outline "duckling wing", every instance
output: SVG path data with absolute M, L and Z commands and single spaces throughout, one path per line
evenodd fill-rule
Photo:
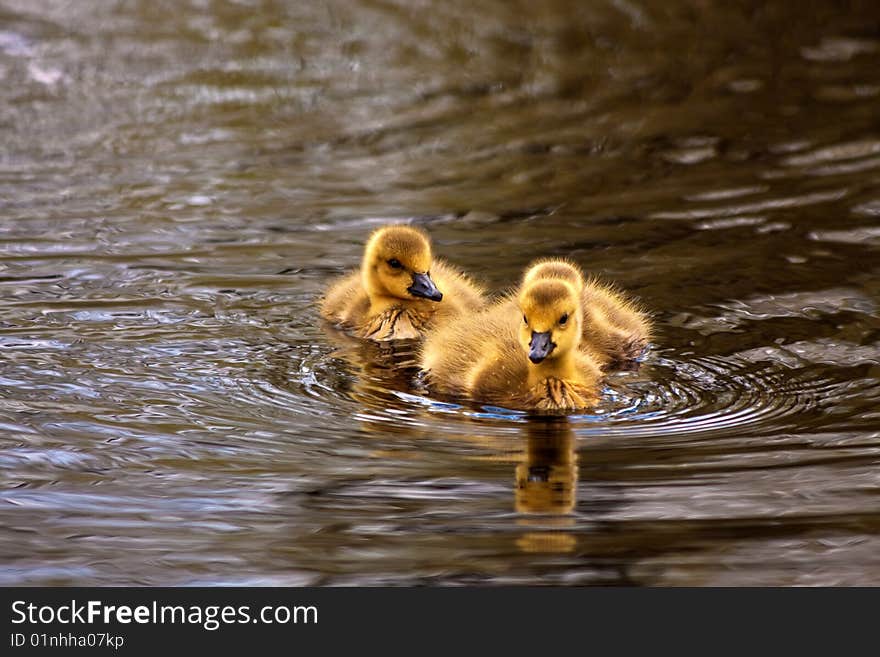
M 338 279 L 335 283 L 331 284 L 320 303 L 320 315 L 335 324 L 351 328 L 356 326 L 364 320 L 368 312 L 370 305 L 369 299 L 362 286 L 360 271 L 354 271 Z

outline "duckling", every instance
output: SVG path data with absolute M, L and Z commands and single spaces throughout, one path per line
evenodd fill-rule
M 422 231 L 408 226 L 393 225 L 378 229 L 370 237 L 365 247 L 361 268 L 343 277 L 329 287 L 320 305 L 321 316 L 339 326 L 349 330 L 359 337 L 379 341 L 420 338 L 427 329 L 462 313 L 473 313 L 484 307 L 484 291 L 459 270 L 441 260 L 433 258 L 430 241 Z
M 593 277 L 587 279 L 577 265 L 563 259 L 548 259 L 537 261 L 529 267 L 523 277 L 523 286 L 540 279 L 566 281 L 580 291 L 584 317 L 582 339 L 604 356 L 604 368 L 609 369 L 620 366 L 639 357 L 647 346 L 651 338 L 651 324 L 647 315 L 638 304 L 610 285 L 602 283 Z
M 579 291 L 569 282 L 557 279 L 538 279 L 522 287 L 518 294 L 503 299 L 483 312 L 464 316 L 430 333 L 422 347 L 420 365 L 429 389 L 442 394 L 468 396 L 473 399 L 525 410 L 567 411 L 587 408 L 595 404 L 602 379 L 601 356 L 582 343 L 583 313 Z

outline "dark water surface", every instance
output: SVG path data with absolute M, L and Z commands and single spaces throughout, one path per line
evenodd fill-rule
M 607 0 L 596 2 L 361 2 L 1 0 L 0 19 L 0 584 L 403 584 L 506 583 L 696 585 L 880 584 L 880 9 L 875 1 L 825 3 Z M 498 409 L 435 403 L 410 382 L 411 350 L 365 346 L 325 329 L 314 303 L 329 278 L 356 265 L 367 232 L 386 221 L 418 223 L 430 231 L 439 253 L 497 289 L 511 283 L 535 255 L 565 255 L 633 292 L 655 313 L 659 336 L 641 371 L 616 374 L 596 412 L 557 420 L 532 418 Z

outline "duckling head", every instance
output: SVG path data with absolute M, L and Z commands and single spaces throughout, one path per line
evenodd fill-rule
M 577 265 L 562 259 L 546 259 L 535 262 L 526 270 L 521 283 L 523 289 L 538 280 L 561 280 L 569 283 L 579 292 L 583 290 L 585 284 L 583 273 Z
M 442 300 L 443 294 L 436 286 L 430 276 L 432 257 L 431 247 L 427 236 L 420 231 L 408 226 L 388 226 L 378 230 L 372 234 L 366 245 L 362 266 L 363 284 L 370 297 L 390 297 L 406 299 L 422 298 L 437 302 Z
M 519 342 L 528 355 L 531 362 L 536 364 L 565 356 L 578 346 L 581 334 L 582 314 L 578 293 L 573 285 L 565 280 L 551 279 L 539 279 L 523 287 L 518 297 L 519 307 L 523 314 L 523 321 L 520 325 L 519 334 Z

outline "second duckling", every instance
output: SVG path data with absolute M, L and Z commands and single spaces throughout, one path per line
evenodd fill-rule
M 328 289 L 320 308 L 322 316 L 337 325 L 350 330 L 358 337 L 379 341 L 420 338 L 426 330 L 460 314 L 477 312 L 485 306 L 483 289 L 454 267 L 433 257 L 430 241 L 422 231 L 408 226 L 394 225 L 381 228 L 373 233 L 366 244 L 361 268 L 343 277 Z
M 649 317 L 635 302 L 611 285 L 603 283 L 592 277 L 587 279 L 580 267 L 564 259 L 548 259 L 535 262 L 527 269 L 522 282 L 523 286 L 538 280 L 562 280 L 572 285 L 580 294 L 584 317 L 582 328 L 582 339 L 602 356 L 605 369 L 613 369 L 636 359 L 643 353 L 651 338 L 651 323 Z
M 603 358 L 582 344 L 584 314 L 579 290 L 569 282 L 561 279 L 538 279 L 525 284 L 516 296 L 504 299 L 482 313 L 470 314 L 429 334 L 421 351 L 420 364 L 430 389 L 441 394 L 464 395 L 473 399 L 525 410 L 568 411 L 588 408 L 597 402 L 603 376 L 600 364 Z

